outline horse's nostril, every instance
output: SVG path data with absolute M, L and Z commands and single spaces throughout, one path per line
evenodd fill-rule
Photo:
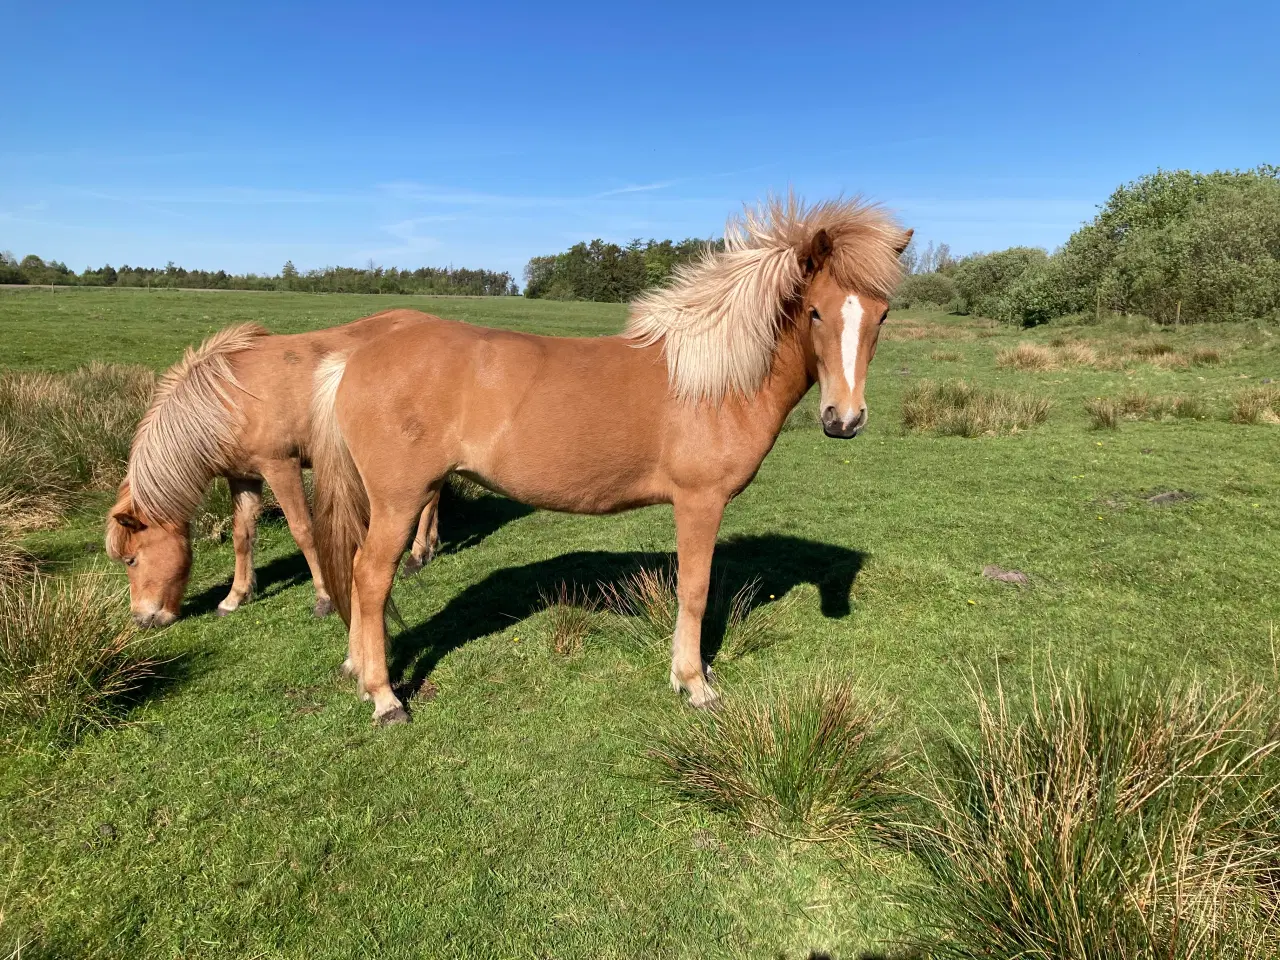
M 837 415 L 834 406 L 828 406 L 823 409 L 821 415 L 821 422 L 826 427 L 830 427 L 837 419 Z

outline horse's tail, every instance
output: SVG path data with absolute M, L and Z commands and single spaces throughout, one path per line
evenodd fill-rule
M 354 557 L 365 536 L 369 522 L 369 502 L 361 478 L 338 425 L 335 408 L 338 388 L 345 370 L 347 356 L 338 354 L 325 357 L 316 370 L 311 409 L 311 456 L 314 484 L 314 538 L 322 575 L 335 606 L 345 623 L 351 624 L 351 591 Z

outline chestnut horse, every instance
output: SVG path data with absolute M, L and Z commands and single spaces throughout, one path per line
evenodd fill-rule
M 346 666 L 379 723 L 405 722 L 407 715 L 389 684 L 384 616 L 398 560 L 419 513 L 454 471 L 506 496 L 539 508 L 600 515 L 658 503 L 673 504 L 678 554 L 678 606 L 670 680 L 697 707 L 716 700 L 699 650 L 713 551 L 724 508 L 754 477 L 789 413 L 817 380 L 821 387 L 821 422 L 828 437 L 853 438 L 867 425 L 866 376 L 909 235 L 875 205 L 840 200 L 807 207 L 792 198 L 751 211 L 728 231 L 726 247 L 679 271 L 670 286 L 639 297 L 623 335 L 597 338 L 543 337 L 433 320 L 405 327 L 319 365 L 313 409 L 316 533 L 321 568 L 351 637 Z
M 165 373 L 134 437 L 126 476 L 106 524 L 107 555 L 127 565 L 132 615 L 141 626 L 166 626 L 178 617 L 191 566 L 190 521 L 215 476 L 226 476 L 234 501 L 235 576 L 229 593 L 216 608 L 219 615 L 231 613 L 250 597 L 254 586 L 253 547 L 264 479 L 277 498 L 293 536 L 311 570 L 316 593 L 315 614 L 323 617 L 333 609 L 317 563 L 301 469 L 309 463 L 310 393 L 320 359 L 335 351 L 346 351 L 397 328 L 433 318 L 415 311 L 394 309 L 338 327 L 304 334 L 274 336 L 256 325 L 240 325 L 216 333 Z M 435 551 L 436 516 L 434 499 L 423 511 L 407 571 L 417 570 Z

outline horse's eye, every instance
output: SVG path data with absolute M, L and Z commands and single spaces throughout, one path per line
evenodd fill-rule
M 136 565 L 137 561 L 136 556 L 123 558 L 126 565 L 131 567 Z
M 887 318 L 888 311 L 886 310 L 879 320 L 879 324 L 883 325 L 883 324 Z
M 819 312 L 816 307 L 811 307 L 810 313 L 810 317 L 812 322 L 821 322 L 821 318 Z

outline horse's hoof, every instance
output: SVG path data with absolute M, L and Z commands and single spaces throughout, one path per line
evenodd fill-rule
M 328 616 L 334 612 L 334 607 L 330 598 L 326 597 L 321 597 L 316 600 L 313 609 L 313 613 L 316 618 L 323 618 Z
M 721 698 L 710 686 L 703 684 L 701 688 L 690 693 L 688 701 L 689 706 L 695 709 L 716 710 L 721 706 Z
M 381 715 L 375 715 L 374 722 L 378 727 L 384 727 L 409 723 L 410 718 L 406 710 L 402 706 L 398 706 Z
M 216 615 L 219 617 L 225 617 L 234 612 L 236 608 L 226 608 L 220 605 L 216 609 Z

